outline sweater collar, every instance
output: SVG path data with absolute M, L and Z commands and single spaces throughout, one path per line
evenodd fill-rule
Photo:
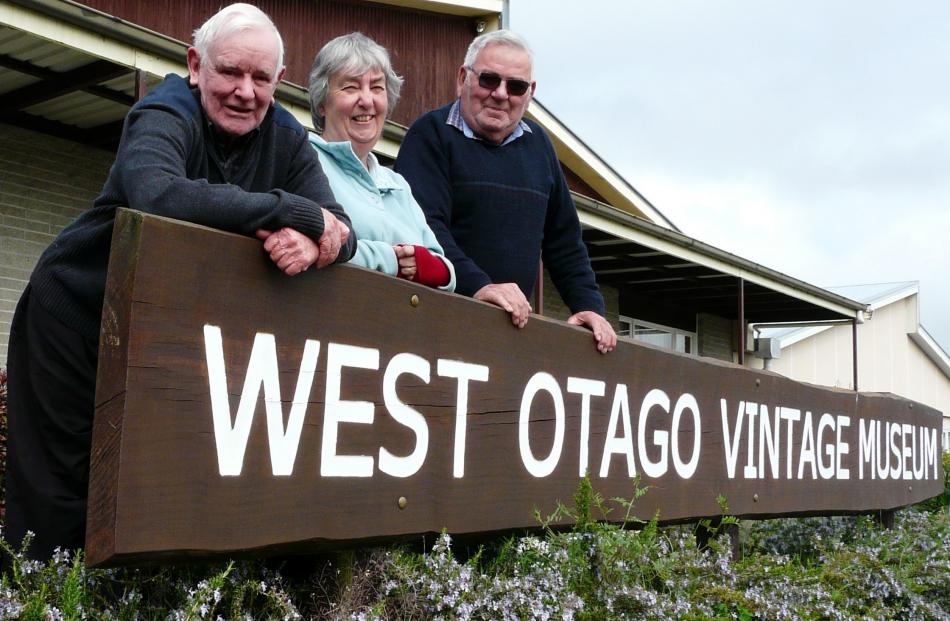
M 450 108 L 446 123 L 462 132 L 468 138 L 485 142 L 481 137 L 477 136 L 465 120 L 460 109 L 460 100 L 457 99 Z M 525 132 L 532 133 L 530 126 L 522 119 L 515 127 L 511 134 L 507 136 L 500 146 L 506 145 L 523 136 Z
M 349 141 L 333 142 L 328 142 L 321 135 L 309 132 L 309 142 L 317 149 L 333 160 L 342 171 L 375 187 L 381 191 L 399 189 L 397 185 L 390 180 L 389 176 L 385 174 L 375 155 L 371 151 L 368 155 L 367 160 L 368 169 L 363 165 L 355 154 Z

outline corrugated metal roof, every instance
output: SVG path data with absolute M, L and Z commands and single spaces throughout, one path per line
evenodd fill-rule
M 86 136 L 91 142 L 108 148 L 117 144 L 121 122 L 134 99 L 135 70 L 6 25 L 0 25 L 0 121 L 27 127 L 39 131 L 81 139 Z

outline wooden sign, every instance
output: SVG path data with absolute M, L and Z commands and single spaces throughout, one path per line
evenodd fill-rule
M 597 354 L 588 331 L 536 316 L 521 331 L 496 307 L 351 266 L 336 266 L 288 278 L 272 265 L 255 240 L 131 211 L 117 217 L 102 326 L 87 535 L 87 562 L 99 565 L 188 557 L 299 551 L 381 541 L 445 529 L 454 534 L 489 533 L 536 527 L 535 509 L 546 515 L 570 500 L 585 471 L 604 497 L 632 497 L 634 476 L 650 489 L 634 507 L 637 517 L 675 521 L 719 515 L 718 495 L 724 495 L 733 514 L 750 517 L 862 512 L 900 507 L 943 492 L 938 411 L 892 395 L 855 393 L 803 384 L 769 373 L 623 341 L 611 355 Z

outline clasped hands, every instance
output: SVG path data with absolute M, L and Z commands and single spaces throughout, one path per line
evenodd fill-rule
M 255 235 L 264 242 L 263 247 L 277 267 L 288 275 L 292 276 L 305 271 L 315 264 L 318 269 L 331 264 L 336 260 L 341 248 L 346 242 L 350 233 L 349 227 L 328 210 L 323 209 L 324 227 L 323 235 L 316 242 L 293 228 L 285 227 L 275 231 L 259 229 Z

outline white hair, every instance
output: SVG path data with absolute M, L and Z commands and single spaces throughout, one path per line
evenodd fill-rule
M 237 3 L 224 7 L 193 32 L 193 45 L 202 59 L 210 58 L 211 49 L 215 43 L 222 39 L 235 34 L 260 29 L 267 29 L 274 33 L 278 47 L 277 66 L 274 71 L 278 73 L 283 66 L 284 52 L 283 41 L 279 32 L 269 17 L 257 7 L 246 3 Z
M 510 30 L 502 29 L 500 30 L 490 31 L 480 35 L 471 42 L 464 59 L 464 66 L 471 68 L 474 64 L 478 55 L 485 47 L 492 45 L 502 45 L 512 47 L 523 51 L 528 54 L 529 60 L 533 62 L 533 53 L 526 40 L 520 35 Z

